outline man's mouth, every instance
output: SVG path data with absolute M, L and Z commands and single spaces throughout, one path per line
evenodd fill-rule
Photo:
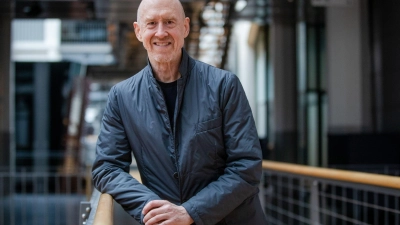
M 154 45 L 159 46 L 166 46 L 171 44 L 171 42 L 154 42 Z

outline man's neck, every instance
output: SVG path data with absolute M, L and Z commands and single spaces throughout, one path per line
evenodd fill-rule
M 174 81 L 180 78 L 179 67 L 179 62 L 163 63 L 154 62 L 150 62 L 152 67 L 153 73 L 156 79 L 160 81 L 165 83 L 169 83 Z

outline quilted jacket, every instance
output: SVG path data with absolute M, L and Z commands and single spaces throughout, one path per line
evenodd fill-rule
M 182 49 L 182 58 L 179 70 L 181 76 L 177 82 L 177 98 L 174 116 L 176 123 L 170 123 L 166 104 L 160 87 L 153 75 L 150 64 L 134 76 L 117 84 L 110 89 L 107 105 L 103 115 L 101 132 L 99 135 L 96 150 L 97 154 L 92 171 L 94 185 L 101 193 L 109 193 L 132 216 L 141 223 L 144 216 L 140 213 L 147 202 L 152 200 L 163 199 L 184 207 L 197 225 L 227 224 L 254 225 L 266 224 L 264 215 L 258 196 L 258 187 L 262 171 L 261 165 L 262 157 L 256 128 L 250 107 L 241 84 L 236 75 L 193 59 Z M 136 161 L 141 176 L 142 184 L 128 174 L 133 156 Z

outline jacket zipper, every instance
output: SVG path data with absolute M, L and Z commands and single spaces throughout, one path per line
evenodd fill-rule
M 160 93 L 162 97 L 163 102 L 167 116 L 167 120 L 170 126 L 169 129 L 170 129 L 170 133 L 172 136 L 172 140 L 173 148 L 175 159 L 175 164 L 176 172 L 178 175 L 177 181 L 178 179 L 179 194 L 180 204 L 182 204 L 183 203 L 182 194 L 181 179 L 178 160 L 178 152 L 176 142 L 176 119 L 178 114 L 179 108 L 179 90 L 180 92 L 179 85 L 179 80 L 178 78 L 177 89 L 177 99 L 175 104 L 174 117 L 174 121 L 172 124 L 170 120 L 169 121 L 169 116 L 166 104 L 166 101 L 164 96 L 158 83 L 156 81 L 157 89 Z
M 182 75 L 181 78 L 178 79 L 177 84 L 177 93 L 174 114 L 174 120 L 173 127 L 174 125 L 173 132 L 173 140 L 175 157 L 176 161 L 176 165 L 178 176 L 178 180 L 180 204 L 184 203 L 183 202 L 182 195 L 182 182 L 181 174 L 179 168 L 178 149 L 178 147 L 176 141 L 176 127 L 177 119 L 180 109 L 180 94 L 183 94 L 182 91 L 180 83 L 184 82 L 183 81 Z

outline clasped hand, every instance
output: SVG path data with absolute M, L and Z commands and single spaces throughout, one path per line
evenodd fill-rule
M 193 220 L 187 212 L 183 206 L 178 206 L 168 201 L 164 200 L 153 200 L 146 204 L 142 211 L 144 215 L 143 222 L 147 225 L 189 225 L 193 223 Z

